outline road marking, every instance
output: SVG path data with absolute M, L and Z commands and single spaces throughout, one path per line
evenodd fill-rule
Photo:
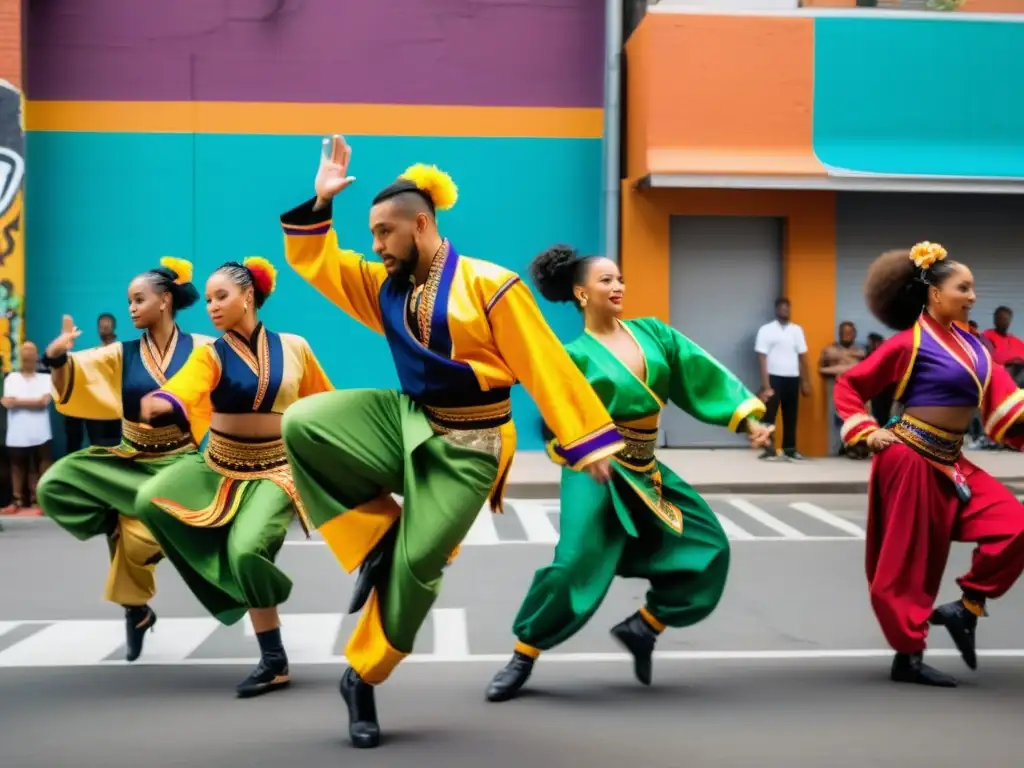
M 500 539 L 493 518 L 493 514 L 490 510 L 485 509 L 478 514 L 473 523 L 463 542 L 463 546 L 497 545 L 503 543 Z
M 760 523 L 774 530 L 786 538 L 797 539 L 805 539 L 806 535 L 766 512 L 752 503 L 740 498 L 733 498 L 728 500 L 729 504 Z
M 459 608 L 449 608 L 445 609 L 432 609 L 431 614 L 433 628 L 434 650 L 433 656 L 457 661 L 471 656 L 469 648 L 467 622 L 465 609 Z
M 528 541 L 539 544 L 554 544 L 558 542 L 559 536 L 558 532 L 550 520 L 549 513 L 559 511 L 558 503 L 532 502 L 513 502 L 513 509 L 518 517 L 526 535 Z
M 320 614 L 285 614 L 281 616 L 281 637 L 290 662 L 307 663 L 311 660 L 334 656 L 344 615 L 340 614 L 318 613 Z M 255 638 L 255 633 L 251 624 L 245 621 L 245 636 Z M 144 653 L 148 658 L 148 644 Z
M 688 662 L 692 663 L 732 661 L 751 662 L 882 660 L 891 659 L 894 652 L 890 649 L 837 649 L 830 650 L 671 651 L 654 652 L 654 660 L 660 662 Z M 613 652 L 575 653 L 548 652 L 541 655 L 541 664 L 573 663 L 633 663 L 634 659 L 630 654 Z M 412 654 L 403 660 L 402 664 L 482 663 L 500 665 L 508 662 L 508 652 L 497 654 L 479 654 L 453 657 L 433 654 Z M 144 654 L 133 666 L 252 666 L 254 656 L 232 658 L 189 658 L 182 661 L 167 661 L 151 660 Z M 976 652 L 980 658 L 997 659 L 1024 659 L 1024 649 L 995 649 Z M 343 665 L 348 662 L 342 655 L 305 660 L 301 664 L 310 666 Z M 959 653 L 953 649 L 936 649 L 927 651 L 927 658 L 959 658 Z M 128 662 L 118 659 L 76 664 L 75 666 L 128 666 Z M 35 663 L 18 666 L 44 667 L 72 666 L 68 664 Z
M 51 666 L 89 666 L 97 664 L 125 644 L 125 621 L 96 621 L 65 621 L 53 624 L 14 644 L 0 653 L 0 667 Z
M 788 505 L 792 508 L 818 520 L 839 529 L 847 532 L 860 539 L 866 539 L 866 531 L 855 524 L 824 509 L 814 504 L 805 502 L 795 502 Z
M 0 637 L 14 629 L 22 623 L 20 622 L 4 621 L 0 621 Z
M 185 659 L 193 653 L 222 625 L 215 619 L 206 617 L 200 618 L 163 618 L 159 618 L 152 632 L 148 633 L 144 645 L 144 651 L 148 658 L 168 663 L 179 662 Z
M 730 519 L 719 513 L 715 514 L 728 539 L 733 540 L 754 540 L 756 537 L 738 525 Z

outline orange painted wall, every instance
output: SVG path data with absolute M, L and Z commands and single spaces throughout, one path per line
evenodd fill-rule
M 835 194 L 827 192 L 698 189 L 638 190 L 627 180 L 622 185 L 621 268 L 631 290 L 630 307 L 643 308 L 642 315 L 655 315 L 666 322 L 670 321 L 670 218 L 674 215 L 772 216 L 784 219 L 783 290 L 792 303 L 794 321 L 804 328 L 809 350 L 808 355 L 813 391 L 811 397 L 802 401 L 798 432 L 798 447 L 808 456 L 828 455 L 829 420 L 827 390 L 815 372 L 822 348 L 833 342 L 836 286 Z M 741 301 L 743 297 L 729 297 L 729 301 Z
M 799 450 L 812 457 L 828 454 L 829 419 L 826 389 L 814 372 L 821 349 L 833 341 L 836 275 L 835 195 L 829 192 L 705 189 L 637 189 L 637 181 L 651 173 L 825 173 L 812 152 L 813 22 L 809 19 L 649 14 L 626 44 L 627 74 L 626 180 L 621 189 L 621 266 L 631 288 L 631 307 L 670 321 L 670 218 L 675 215 L 770 216 L 784 219 L 783 273 L 784 291 L 793 304 L 793 317 L 806 331 L 814 392 L 802 402 L 798 438 Z
M 23 83 L 22 76 L 22 18 L 22 0 L 0 0 L 0 79 L 4 79 L 21 89 Z
M 966 0 L 958 12 L 1018 14 L 1024 13 L 1024 0 Z M 802 7 L 823 8 L 856 8 L 856 0 L 802 0 Z M 862 12 L 871 12 L 871 8 L 863 8 Z M 884 13 L 886 9 L 882 8 L 877 12 Z
M 707 173 L 826 174 L 813 152 L 814 22 L 810 17 L 722 16 L 687 14 L 648 14 L 626 44 L 629 135 L 628 175 L 637 177 L 650 173 Z

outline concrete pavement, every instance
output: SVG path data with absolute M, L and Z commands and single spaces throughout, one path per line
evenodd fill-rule
M 1017 722 L 1024 698 L 1024 590 L 993 604 L 979 631 L 981 669 L 967 671 L 941 630 L 932 636 L 933 662 L 962 680 L 954 692 L 895 686 L 886 680 L 890 655 L 870 613 L 863 576 L 863 541 L 856 535 L 790 537 L 732 503 L 739 500 L 803 534 L 820 521 L 786 505 L 809 504 L 863 529 L 864 497 L 712 498 L 712 507 L 755 536 L 733 538 L 733 568 L 722 605 L 708 621 L 687 630 L 669 630 L 659 643 L 654 686 L 646 690 L 633 681 L 628 662 L 606 632 L 643 600 L 645 584 L 618 580 L 593 622 L 561 648 L 542 657 L 523 700 L 486 705 L 482 690 L 511 651 L 511 621 L 535 569 L 550 560 L 552 543 L 468 545 L 448 572 L 441 597 L 418 638 L 413 657 L 378 695 L 387 748 L 355 753 L 346 747 L 344 709 L 335 689 L 343 662 L 340 653 L 354 620 L 342 614 L 352 586 L 326 549 L 295 536 L 278 560 L 296 583 L 292 598 L 283 608 L 283 635 L 293 663 L 293 689 L 252 701 L 234 701 L 233 687 L 255 661 L 256 648 L 244 621 L 230 628 L 209 621 L 167 562 L 158 567 L 160 620 L 139 663 L 124 665 L 120 610 L 100 601 L 106 565 L 104 542 L 78 543 L 52 525 L 18 522 L 0 538 L 0 765 L 4 768 L 158 765 L 275 766 L 402 765 L 414 759 L 425 768 L 534 765 L 555 768 L 572 764 L 711 768 L 763 766 L 962 766 L 964 761 L 1015 766 L 1024 744 Z M 954 578 L 968 563 L 970 549 L 955 547 L 940 599 L 956 596 Z M 526 528 L 514 510 L 499 522 Z M 557 530 L 557 511 L 546 516 Z
M 659 459 L 702 493 L 775 494 L 860 494 L 866 492 L 871 461 L 834 457 L 814 458 L 796 462 L 767 462 L 759 459 L 756 451 L 741 449 L 685 450 L 658 449 Z M 557 495 L 560 468 L 551 462 L 543 452 L 520 451 L 516 455 L 509 477 L 509 494 L 521 498 L 537 498 Z M 1024 487 L 1024 457 L 1019 452 L 971 450 L 966 452 L 967 458 L 1003 482 L 1016 487 Z

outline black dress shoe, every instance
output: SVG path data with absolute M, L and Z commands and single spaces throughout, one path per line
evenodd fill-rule
M 397 537 L 398 523 L 396 522 L 366 557 L 360 567 L 348 609 L 349 614 L 356 614 L 364 607 L 373 589 L 380 588 L 390 572 L 390 568 L 393 558 L 395 542 Z
M 380 743 L 380 729 L 375 706 L 375 695 L 373 686 L 363 681 L 353 668 L 348 667 L 340 681 L 340 693 L 348 708 L 349 714 L 349 736 L 353 747 L 364 749 L 377 747 Z
M 652 680 L 652 657 L 657 638 L 657 634 L 638 612 L 611 629 L 611 634 L 634 658 L 634 672 L 637 679 L 641 684 L 649 686 Z
M 493 702 L 500 702 L 509 700 L 515 697 L 529 679 L 535 663 L 535 659 L 516 651 L 506 666 L 497 672 L 490 683 L 486 691 L 487 700 Z
M 913 683 L 927 686 L 952 688 L 957 686 L 956 679 L 924 663 L 922 653 L 908 654 L 897 653 L 894 658 L 891 670 L 891 678 L 894 682 Z
M 251 698 L 290 686 L 290 678 L 287 658 L 283 656 L 277 657 L 269 657 L 263 656 L 249 676 L 236 687 L 237 698 Z
M 976 640 L 976 632 L 978 617 L 973 613 L 960 601 L 956 601 L 942 605 L 935 609 L 930 619 L 930 623 L 937 626 L 945 626 L 957 649 L 960 653 L 966 665 L 973 670 L 977 669 Z
M 146 632 L 153 630 L 157 621 L 157 614 L 148 606 L 126 608 L 125 620 L 126 626 L 126 658 L 127 662 L 133 662 L 139 658 L 142 652 Z

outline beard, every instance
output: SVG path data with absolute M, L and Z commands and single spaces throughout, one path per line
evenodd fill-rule
M 397 263 L 396 271 L 392 275 L 393 279 L 399 282 L 407 282 L 411 279 L 420 259 L 420 255 L 414 241 L 409 247 L 404 254 L 394 256 Z

